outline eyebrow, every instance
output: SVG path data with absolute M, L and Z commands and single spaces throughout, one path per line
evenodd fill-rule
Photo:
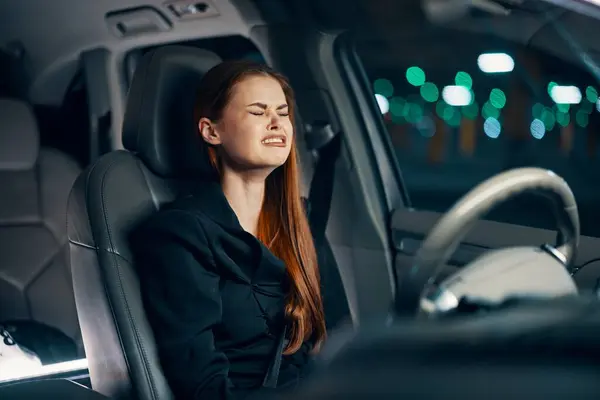
M 258 102 L 256 102 L 248 105 L 247 107 L 256 106 L 258 107 L 266 110 L 268 107 L 266 104 Z M 276 110 L 280 110 L 286 108 L 288 108 L 288 104 L 280 104 L 276 109 Z

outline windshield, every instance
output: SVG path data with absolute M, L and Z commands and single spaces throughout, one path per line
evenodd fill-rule
M 357 35 L 357 51 L 364 64 L 414 207 L 443 212 L 475 185 L 506 169 L 523 166 L 537 166 L 551 169 L 565 178 L 575 193 L 579 204 L 584 234 L 600 235 L 600 229 L 591 221 L 599 219 L 600 189 L 599 185 L 598 138 L 600 123 L 599 84 L 594 72 L 597 68 L 586 44 L 590 36 L 599 37 L 600 24 L 587 16 L 571 13 L 566 17 L 563 10 L 541 2 L 525 2 L 522 9 L 507 10 L 507 15 L 494 15 L 471 9 L 455 19 L 437 22 L 441 16 L 431 15 L 421 23 L 390 23 L 390 9 L 373 8 L 375 27 L 370 32 Z M 549 229 L 554 228 L 550 210 L 536 197 L 524 197 L 497 210 L 489 219 Z

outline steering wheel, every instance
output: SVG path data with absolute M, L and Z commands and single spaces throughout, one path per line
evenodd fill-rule
M 524 295 L 557 297 L 577 293 L 577 289 L 569 271 L 575 257 L 579 241 L 580 225 L 575 198 L 569 186 L 562 178 L 551 171 L 539 168 L 518 168 L 497 175 L 478 185 L 457 202 L 437 223 L 430 232 L 415 256 L 411 267 L 400 282 L 396 292 L 396 313 L 401 316 L 418 316 L 448 311 L 458 306 L 460 299 L 466 297 L 484 298 L 488 300 L 499 301 L 511 295 Z M 488 252 L 463 268 L 440 284 L 436 282 L 445 264 L 476 222 L 501 203 L 525 192 L 533 192 L 543 194 L 552 202 L 559 233 L 556 246 L 545 244 L 540 247 L 514 247 Z

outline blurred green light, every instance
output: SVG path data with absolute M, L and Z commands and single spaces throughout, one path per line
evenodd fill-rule
M 556 113 L 556 120 L 557 122 L 560 126 L 565 127 L 570 124 L 570 116 L 568 113 L 562 112 L 560 112 L 560 111 Z
M 462 117 L 460 112 L 456 109 L 453 107 L 451 107 L 452 112 L 446 120 L 447 124 L 453 127 L 457 127 L 460 126 L 461 121 Z
M 568 104 L 555 104 L 555 106 L 554 106 L 557 111 L 557 112 L 568 113 L 570 108 L 570 105 Z
M 401 97 L 395 96 L 390 99 L 389 104 L 389 112 L 393 115 L 391 116 L 403 117 L 404 115 L 404 111 L 406 103 L 406 101 Z
M 458 86 L 463 86 L 469 89 L 471 89 L 473 84 L 471 76 L 466 72 L 462 71 L 460 71 L 456 74 L 455 79 L 455 84 Z
M 439 117 L 443 119 L 443 117 L 446 107 L 450 107 L 443 101 L 439 101 L 436 105 L 436 113 Z
M 425 72 L 420 68 L 416 66 L 412 66 L 407 69 L 406 74 L 406 78 L 409 83 L 414 86 L 420 86 L 424 84 L 426 79 L 425 74 Z
M 436 85 L 430 82 L 427 82 L 422 85 L 420 89 L 420 93 L 424 100 L 432 103 L 437 101 L 439 97 L 439 90 Z
M 375 79 L 374 86 L 373 84 L 375 94 L 379 94 L 385 97 L 390 97 L 394 94 L 394 89 L 393 85 L 390 80 L 385 79 L 381 78 L 376 80 Z
M 443 101 L 439 101 L 436 105 L 436 114 L 442 119 L 447 122 L 451 121 L 454 117 L 454 114 L 459 112 L 453 107 Z
M 502 109 L 506 104 L 506 96 L 504 92 L 500 89 L 494 88 L 491 92 L 489 101 L 491 105 L 498 109 Z
M 546 131 L 550 131 L 553 130 L 556 122 L 556 121 L 553 110 L 544 106 L 543 109 L 540 114 L 540 115 L 537 119 L 541 120 L 544 124 Z
M 547 90 L 548 94 L 551 95 L 552 90 L 556 85 L 557 87 L 557 83 L 552 81 L 548 83 Z
M 533 119 L 542 119 L 542 113 L 543 113 L 545 108 L 542 104 L 538 103 L 536 103 L 532 108 L 532 113 Z
M 481 116 L 485 119 L 491 118 L 498 119 L 500 114 L 500 110 L 493 106 L 490 102 L 486 102 L 483 106 Z
M 595 103 L 598 99 L 598 94 L 597 90 L 593 87 L 592 86 L 588 86 L 586 89 L 586 96 L 587 100 L 591 103 Z
M 403 115 L 397 115 L 391 114 L 391 119 L 394 124 L 404 124 L 406 121 Z
M 423 109 L 419 104 L 411 103 L 407 103 L 406 108 L 407 106 L 405 117 L 407 121 L 414 124 L 418 122 L 422 119 L 423 115 Z
M 576 114 L 576 121 L 577 125 L 583 128 L 587 127 L 589 122 L 589 116 L 585 111 L 581 110 L 579 110 Z
M 474 102 L 469 105 L 462 107 L 462 114 L 468 119 L 472 120 L 476 119 L 479 113 L 479 105 L 476 103 L 478 102 Z
M 443 115 L 442 114 L 442 119 L 448 123 L 452 120 L 457 112 L 455 108 L 452 106 L 448 105 L 445 109 Z

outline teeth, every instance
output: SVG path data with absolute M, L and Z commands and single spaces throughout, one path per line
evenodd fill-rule
M 283 143 L 283 139 L 281 138 L 270 138 L 262 141 L 262 143 Z

